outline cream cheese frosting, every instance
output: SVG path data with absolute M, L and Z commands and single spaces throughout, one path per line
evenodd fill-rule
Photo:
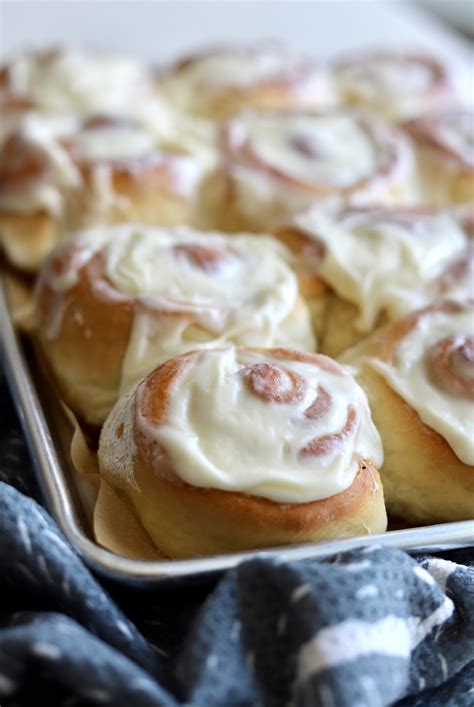
M 257 223 L 274 223 L 283 215 L 297 211 L 316 201 L 335 202 L 350 199 L 353 203 L 409 201 L 414 198 L 413 155 L 405 139 L 396 131 L 377 119 L 351 111 L 332 111 L 317 113 L 289 113 L 243 114 L 228 123 L 225 134 L 229 172 L 239 209 Z
M 32 180 L 26 179 L 14 189 L 6 188 L 0 192 L 0 209 L 21 213 L 33 213 L 43 210 L 57 217 L 62 215 L 70 201 L 74 202 L 74 190 L 85 186 L 84 177 L 80 167 L 86 163 L 91 173 L 88 206 L 94 217 L 98 217 L 112 205 L 123 207 L 125 214 L 128 204 L 126 195 L 115 194 L 112 183 L 114 166 L 124 168 L 132 174 L 144 167 L 168 163 L 168 188 L 171 193 L 185 197 L 192 196 L 203 174 L 204 161 L 195 159 L 192 154 L 168 152 L 160 140 L 157 132 L 150 130 L 149 126 L 123 117 L 108 116 L 103 119 L 109 124 L 89 127 L 86 123 L 81 125 L 77 119 L 44 117 L 34 113 L 25 116 L 19 125 L 17 133 L 27 150 L 40 155 L 46 166 L 45 173 Z
M 284 121 L 265 116 L 248 120 L 243 127 L 246 131 L 246 143 L 259 160 L 295 179 L 316 184 L 325 184 L 337 187 L 349 186 L 361 179 L 371 177 L 376 170 L 379 160 L 375 145 L 368 134 L 348 116 L 319 116 L 291 115 Z
M 337 187 L 349 186 L 358 181 L 372 176 L 379 163 L 379 156 L 371 136 L 350 116 L 342 114 L 338 115 L 321 115 L 317 116 L 290 114 L 283 119 L 268 115 L 243 117 L 241 128 L 245 133 L 245 141 L 258 161 L 299 181 L 312 184 L 322 184 Z
M 282 47 L 268 46 L 258 51 L 252 50 L 235 51 L 229 50 L 216 51 L 205 54 L 193 61 L 183 70 L 187 80 L 192 84 L 194 90 L 204 89 L 209 90 L 218 90 L 228 87 L 245 87 L 264 82 L 278 80 L 298 70 L 303 64 L 300 57 L 293 55 Z
M 324 245 L 324 253 L 317 267 L 317 272 L 341 298 L 357 306 L 359 314 L 355 323 L 358 331 L 367 332 L 375 327 L 378 317 L 383 313 L 393 319 L 430 303 L 440 294 L 436 285 L 439 279 L 448 268 L 466 253 L 468 238 L 454 213 L 445 210 L 420 212 L 393 208 L 374 207 L 355 209 L 325 209 L 316 207 L 295 217 L 294 224 L 306 235 Z M 467 296 L 469 289 L 473 290 L 472 273 L 468 271 L 445 285 L 443 297 Z
M 272 86 L 280 87 L 294 95 L 303 102 L 306 97 L 310 103 L 323 94 L 323 76 L 305 57 L 290 51 L 284 45 L 269 42 L 255 47 L 226 48 L 213 50 L 197 55 L 182 63 L 163 80 L 164 91 L 176 104 L 185 108 L 204 107 L 207 100 L 223 92 L 232 91 L 245 92 L 259 87 Z
M 448 443 L 461 461 L 469 465 L 474 465 L 474 399 L 472 392 L 474 385 L 474 310 L 471 304 L 451 312 L 434 308 L 418 318 L 416 325 L 397 346 L 393 362 L 387 363 L 370 358 L 367 363 L 381 373 L 387 382 L 418 414 L 423 422 L 442 436 Z M 439 362 L 433 361 L 433 356 L 439 357 L 438 349 L 444 348 L 449 339 L 452 344 L 452 351 L 447 360 L 448 370 L 439 370 Z M 459 384 L 453 387 L 452 374 Z M 458 392 L 462 385 L 465 392 Z
M 170 457 L 173 469 L 182 480 L 194 486 L 246 493 L 281 503 L 304 503 L 330 497 L 347 489 L 352 483 L 362 460 L 371 461 L 377 468 L 383 461 L 382 442 L 373 424 L 365 395 L 352 377 L 328 358 L 320 365 L 295 359 L 284 360 L 269 353 L 226 348 L 206 352 L 178 378 L 172 390 L 165 423 L 156 427 L 137 412 L 137 423 L 149 437 L 156 439 Z
M 26 52 L 12 59 L 8 65 L 9 86 L 15 94 L 24 95 L 31 99 L 36 109 L 42 112 L 53 114 L 88 114 L 102 112 L 109 112 L 133 113 L 139 108 L 139 104 L 150 99 L 153 93 L 153 86 L 151 78 L 143 64 L 128 58 L 85 52 L 72 49 L 59 49 L 46 53 Z
M 93 161 L 124 160 L 138 158 L 149 155 L 156 151 L 156 144 L 151 134 L 139 126 L 127 125 L 119 126 L 93 128 L 80 131 L 72 137 L 71 143 L 81 158 L 87 161 Z
M 448 100 L 450 91 L 450 82 L 445 68 L 432 58 L 401 53 L 379 53 L 352 57 L 347 61 L 336 64 L 334 71 L 334 78 L 342 97 L 374 108 L 391 118 L 408 118 L 427 111 L 440 103 L 441 99 Z
M 271 237 L 244 235 L 228 236 L 216 233 L 203 233 L 184 227 L 172 229 L 126 225 L 86 230 L 76 239 L 80 250 L 69 271 L 49 275 L 49 283 L 57 292 L 66 291 L 76 283 L 78 270 L 100 249 L 102 255 L 105 280 L 98 284 L 101 294 L 113 298 L 133 298 L 135 302 L 133 327 L 122 370 L 121 393 L 150 371 L 157 363 L 194 348 L 207 348 L 231 342 L 242 345 L 269 346 L 291 346 L 305 350 L 314 350 L 315 344 L 308 311 L 300 299 L 297 278 L 289 264 L 287 251 Z M 53 337 L 58 327 L 56 320 L 49 334 Z

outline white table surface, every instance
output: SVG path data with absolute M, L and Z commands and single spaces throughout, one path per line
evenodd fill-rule
M 336 52 L 368 45 L 379 47 L 419 47 L 433 50 L 466 70 L 466 65 L 471 62 L 471 89 L 474 90 L 472 72 L 472 55 L 467 44 L 439 22 L 407 2 L 387 2 L 383 0 L 317 0 L 255 1 L 217 0 L 213 2 L 189 1 L 78 0 L 36 1 L 0 0 L 0 54 L 4 56 L 27 46 L 41 46 L 56 43 L 90 46 L 131 53 L 156 62 L 163 62 L 184 51 L 210 43 L 226 41 L 248 41 L 260 38 L 283 38 L 290 44 L 318 57 L 327 57 Z

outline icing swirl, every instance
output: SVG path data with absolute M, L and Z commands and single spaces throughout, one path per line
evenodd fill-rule
M 352 484 L 361 462 L 366 459 L 379 467 L 383 457 L 380 439 L 371 420 L 368 404 L 364 394 L 352 377 L 327 357 L 293 351 L 272 349 L 265 351 L 228 348 L 207 351 L 188 359 L 179 372 L 171 388 L 164 419 L 157 424 L 140 411 L 147 408 L 147 383 L 140 384 L 137 411 L 137 425 L 146 438 L 156 440 L 168 457 L 177 476 L 190 485 L 247 493 L 282 503 L 303 503 L 329 497 L 345 490 Z M 315 401 L 324 400 L 316 415 Z
M 389 201 L 393 198 L 392 189 L 401 199 L 411 179 L 413 163 L 409 146 L 399 133 L 375 117 L 349 111 L 331 111 L 318 113 L 279 112 L 255 114 L 242 114 L 228 121 L 224 129 L 223 138 L 228 170 L 239 209 L 253 220 L 275 222 L 275 214 L 284 204 L 287 213 L 295 212 L 316 201 L 348 200 L 365 203 L 370 200 Z
M 315 105 L 327 91 L 322 74 L 308 58 L 290 51 L 282 44 L 275 42 L 269 42 L 258 45 L 243 47 L 227 47 L 212 49 L 181 60 L 166 73 L 163 81 L 164 91 L 178 106 L 205 114 L 213 100 L 222 96 L 237 96 L 244 101 L 254 96 L 258 99 L 258 92 L 269 90 L 275 100 L 275 91 L 281 91 L 283 96 L 282 100 L 291 96 L 299 105 Z
M 43 52 L 25 52 L 12 59 L 4 68 L 5 81 L 12 95 L 24 97 L 36 110 L 48 114 L 87 114 L 99 112 L 121 112 L 134 113 L 153 97 L 154 90 L 151 76 L 143 65 L 136 61 L 110 55 L 96 54 L 89 54 L 76 50 L 59 48 Z
M 351 190 L 373 178 L 374 174 L 384 175 L 392 170 L 399 155 L 398 147 L 390 129 L 377 121 L 362 115 L 341 112 L 323 114 L 279 113 L 252 115 L 243 115 L 228 123 L 226 134 L 228 153 L 243 163 L 252 165 L 258 169 L 267 170 L 274 176 L 319 193 L 327 193 L 336 189 Z
M 372 52 L 353 55 L 334 64 L 334 77 L 342 99 L 354 104 L 367 106 L 381 112 L 389 118 L 407 118 L 424 113 L 450 100 L 454 94 L 450 77 L 445 67 L 432 57 L 414 54 L 390 52 Z
M 462 215 L 455 211 L 379 206 L 377 207 L 313 208 L 295 217 L 291 227 L 296 227 L 307 239 L 321 246 L 320 254 L 313 266 L 316 273 L 343 299 L 357 306 L 359 314 L 355 324 L 359 331 L 367 332 L 373 329 L 382 313 L 393 319 L 426 305 L 440 297 L 465 297 L 472 286 L 472 274 L 469 268 L 468 236 L 464 227 Z M 302 256 L 308 268 L 308 257 L 303 251 Z M 450 275 L 454 268 L 455 276 Z
M 449 302 L 432 306 L 413 315 L 407 322 L 407 332 L 399 342 L 390 360 L 385 361 L 369 358 L 369 364 L 381 373 L 388 383 L 418 414 L 424 423 L 444 437 L 461 461 L 469 465 L 474 465 L 474 419 L 472 402 L 474 397 L 474 369 L 473 356 L 474 328 L 474 309 L 472 304 Z
M 458 395 L 474 400 L 474 335 L 460 334 L 449 336 L 436 342 L 428 351 L 426 355 L 426 361 L 430 375 L 435 383 L 451 394 Z
M 123 363 L 121 392 L 148 373 L 158 363 L 191 349 L 206 348 L 229 342 L 245 345 L 291 345 L 312 351 L 315 345 L 308 313 L 299 296 L 297 279 L 289 264 L 287 251 L 270 237 L 245 235 L 227 236 L 216 233 L 203 233 L 184 227 L 172 229 L 124 225 L 87 230 L 63 247 L 70 257 L 62 257 L 62 268 L 53 268 L 54 258 L 43 276 L 57 294 L 59 310 L 67 292 L 76 285 L 80 273 L 84 268 L 97 297 L 126 302 L 133 308 L 133 323 L 131 335 Z M 56 336 L 61 322 L 53 312 L 48 330 L 51 338 Z

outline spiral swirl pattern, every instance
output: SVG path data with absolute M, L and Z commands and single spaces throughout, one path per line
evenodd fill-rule
M 467 335 L 459 334 L 444 338 L 434 344 L 427 352 L 426 359 L 430 374 L 435 383 L 451 394 L 458 395 L 474 400 L 474 335 Z
M 328 497 L 345 490 L 353 482 L 361 461 L 368 460 L 376 466 L 382 462 L 380 440 L 371 420 L 365 395 L 348 373 L 334 362 L 324 356 L 283 349 L 232 349 L 228 348 L 189 354 L 166 364 L 153 375 L 168 382 L 168 396 L 161 409 L 166 411 L 157 424 L 150 422 L 149 412 L 138 420 L 139 428 L 145 437 L 158 443 L 159 453 L 167 455 L 178 477 L 191 485 L 248 493 L 284 503 L 299 503 Z M 149 410 L 148 397 L 152 395 L 153 385 L 144 383 L 140 395 L 141 410 Z M 174 380 L 169 384 L 168 367 Z
M 41 316 L 42 328 L 49 342 L 54 342 L 64 328 L 64 318 L 68 302 L 81 309 L 84 332 L 96 315 L 96 307 L 84 312 L 81 286 L 86 282 L 96 303 L 110 303 L 130 313 L 128 342 L 119 376 L 122 393 L 159 363 L 189 350 L 233 343 L 241 345 L 290 345 L 307 351 L 315 348 L 309 313 L 299 294 L 298 281 L 287 260 L 287 252 L 271 237 L 244 235 L 229 236 L 217 233 L 204 233 L 183 227 L 173 229 L 124 226 L 86 230 L 60 248 L 50 260 L 42 275 L 40 295 L 46 288 L 54 293 L 53 301 Z M 106 334 L 99 330 L 93 335 L 99 344 Z

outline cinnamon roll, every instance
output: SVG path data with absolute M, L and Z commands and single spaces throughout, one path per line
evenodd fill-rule
M 175 105 L 183 110 L 212 119 L 221 119 L 246 108 L 265 110 L 311 107 L 318 107 L 332 102 L 330 86 L 322 67 L 317 67 L 308 58 L 292 52 L 279 43 L 273 42 L 249 46 L 216 48 L 182 59 L 166 71 L 160 83 L 161 92 Z
M 301 290 L 311 307 L 321 351 L 335 357 L 381 325 L 442 298 L 464 298 L 474 294 L 474 252 L 470 243 L 470 231 L 472 227 L 472 210 L 371 206 L 361 207 L 347 206 L 322 208 L 315 207 L 294 217 L 287 226 L 280 227 L 275 233 L 296 255 L 296 269 L 299 275 Z
M 141 63 L 130 58 L 57 47 L 39 51 L 25 51 L 10 59 L 0 69 L 0 95 L 7 117 L 12 110 L 17 114 L 31 110 L 48 115 L 87 115 L 101 113 L 137 114 L 150 101 L 156 97 L 155 81 L 151 71 Z
M 381 472 L 389 511 L 414 522 L 431 522 L 465 520 L 474 516 L 474 309 L 472 301 L 468 302 L 442 302 L 418 311 L 381 329 L 368 339 L 344 354 L 341 360 L 352 367 L 358 380 L 367 393 L 375 421 L 383 442 L 385 458 Z
M 424 199 L 429 202 L 441 204 L 458 203 L 472 203 L 474 199 L 474 112 L 464 108 L 455 108 L 436 112 L 410 121 L 406 125 L 406 129 L 417 145 L 417 156 Z
M 0 66 L 0 112 L 2 116 L 2 121 L 0 125 L 0 146 L 12 131 L 13 132 L 17 123 L 25 113 L 33 107 L 31 102 L 27 97 L 14 93 L 9 87 L 8 72 L 6 68 Z
M 356 53 L 333 63 L 332 76 L 339 96 L 343 103 L 370 109 L 392 120 L 406 119 L 444 107 L 455 101 L 456 93 L 452 79 L 446 66 L 432 56 L 413 53 L 376 51 Z
M 223 130 L 223 165 L 210 187 L 210 201 L 214 200 L 218 221 L 225 230 L 233 230 L 244 227 L 250 230 L 265 231 L 294 213 L 316 202 L 403 202 L 413 198 L 412 169 L 413 165 L 410 147 L 400 133 L 376 117 L 348 111 L 332 111 L 323 113 L 279 113 L 243 114 L 228 121 Z
M 34 271 L 63 233 L 92 224 L 132 221 L 170 225 L 190 222 L 193 218 L 197 192 L 203 169 L 200 159 L 192 155 L 169 150 L 161 144 L 156 134 L 139 121 L 121 116 L 97 115 L 80 122 L 73 118 L 47 119 L 32 115 L 25 118 L 18 131 L 7 139 L 0 154 L 0 230 L 6 255 L 17 267 Z
M 119 401 L 103 426 L 98 453 L 100 473 L 107 483 L 131 501 L 141 522 L 157 547 L 172 559 L 385 531 L 386 519 L 382 490 L 377 470 L 383 456 L 379 436 L 373 424 L 365 395 L 349 374 L 328 357 L 283 349 L 223 348 L 188 353 L 164 363 Z
M 64 399 L 81 420 L 94 425 L 100 425 L 119 395 L 161 362 L 183 352 L 229 343 L 265 346 L 290 346 L 312 351 L 315 346 L 309 313 L 299 294 L 297 279 L 288 262 L 288 251 L 270 237 L 242 235 L 231 236 L 194 231 L 185 227 L 170 229 L 128 225 L 89 229 L 59 246 L 53 253 L 40 273 L 36 296 L 36 326 L 37 336 Z

